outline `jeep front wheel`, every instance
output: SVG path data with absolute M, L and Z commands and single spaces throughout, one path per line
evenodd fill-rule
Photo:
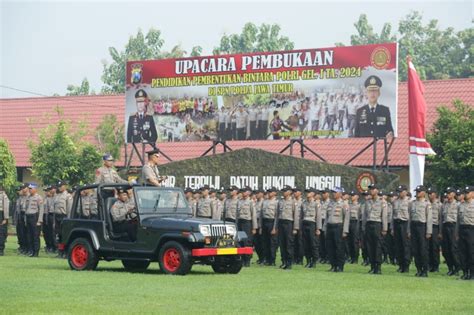
M 150 261 L 146 260 L 122 260 L 122 263 L 124 267 L 127 271 L 144 271 L 149 267 L 150 263 Z
M 76 238 L 71 244 L 68 249 L 68 262 L 71 269 L 80 271 L 85 270 L 94 270 L 97 266 L 98 262 L 98 258 L 96 253 L 88 239 L 82 238 Z
M 192 264 L 190 255 L 190 251 L 181 244 L 175 241 L 168 241 L 161 249 L 159 255 L 159 262 L 160 268 L 164 273 L 168 274 L 179 275 L 183 275 L 187 274 L 191 270 Z

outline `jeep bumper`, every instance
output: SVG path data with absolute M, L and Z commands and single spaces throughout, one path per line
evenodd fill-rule
M 239 248 L 204 248 L 192 249 L 192 256 L 195 257 L 216 256 L 225 255 L 252 255 L 253 253 L 253 248 L 251 247 L 241 247 Z

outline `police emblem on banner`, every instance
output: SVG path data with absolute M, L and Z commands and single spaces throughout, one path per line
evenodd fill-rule
M 378 70 L 384 69 L 389 65 L 391 60 L 391 56 L 389 51 L 387 48 L 383 47 L 379 47 L 375 48 L 371 55 L 371 63 L 375 68 L 380 69 Z
M 140 84 L 142 80 L 142 71 L 143 65 L 141 64 L 132 64 L 131 68 L 131 83 L 134 84 Z
M 356 187 L 360 193 L 361 192 L 368 190 L 369 185 L 374 184 L 375 182 L 375 176 L 370 172 L 364 172 L 358 175 L 356 182 Z

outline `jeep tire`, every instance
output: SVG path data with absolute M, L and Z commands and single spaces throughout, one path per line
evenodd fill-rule
M 191 270 L 192 264 L 191 257 L 189 249 L 188 249 L 178 242 L 174 241 L 169 241 L 163 245 L 159 252 L 159 264 L 160 268 L 163 272 L 167 274 L 178 275 L 186 275 Z
M 89 240 L 85 238 L 77 238 L 69 245 L 68 250 L 68 262 L 71 269 L 80 271 L 85 270 L 93 270 L 97 267 L 98 261 L 97 254 Z

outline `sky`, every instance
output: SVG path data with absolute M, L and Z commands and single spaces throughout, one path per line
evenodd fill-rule
M 332 47 L 337 42 L 349 43 L 351 34 L 355 33 L 354 24 L 361 14 L 366 14 L 375 31 L 380 32 L 384 23 L 391 23 L 395 32 L 399 21 L 412 11 L 420 11 L 425 23 L 432 19 L 437 19 L 441 30 L 451 26 L 457 31 L 472 27 L 473 13 L 472 1 L 318 1 L 244 1 L 194 2 L 124 1 L 17 1 L 0 0 L 0 59 L 0 98 L 32 97 L 36 94 L 50 96 L 56 93 L 64 96 L 68 84 L 78 85 L 87 77 L 93 89 L 98 93 L 102 85 L 101 78 L 104 60 L 110 62 L 108 50 L 112 46 L 122 51 L 130 36 L 140 29 L 145 33 L 152 27 L 160 30 L 165 41 L 163 50 L 169 50 L 179 43 L 188 53 L 194 45 L 203 46 L 203 55 L 210 55 L 223 34 L 240 33 L 245 23 L 252 22 L 258 25 L 262 23 L 280 24 L 281 34 L 290 38 L 298 49 Z

